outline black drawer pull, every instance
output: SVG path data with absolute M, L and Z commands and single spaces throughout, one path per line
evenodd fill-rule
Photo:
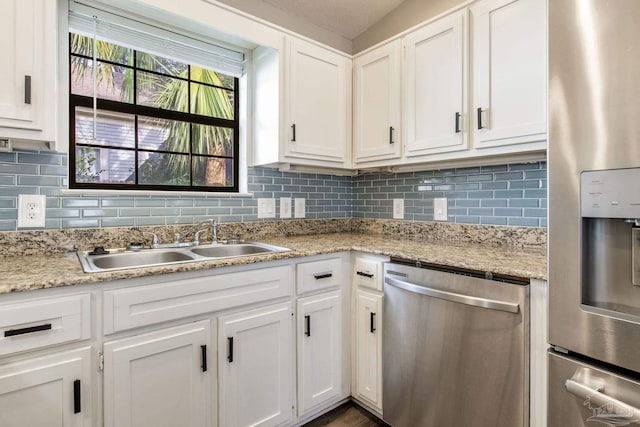
M 370 315 L 370 331 L 371 333 L 375 333 L 376 330 L 375 325 L 375 318 L 376 314 L 375 312 L 371 312 Z
M 25 86 L 24 91 L 24 103 L 27 104 L 31 104 L 31 96 L 32 92 L 31 85 L 31 76 L 29 75 L 25 75 L 24 78 L 24 82 Z
M 233 362 L 233 356 L 234 358 L 233 350 L 233 346 L 234 338 L 232 337 L 228 337 L 228 362 L 231 363 Z
M 201 353 L 202 361 L 201 366 L 202 372 L 206 372 L 208 368 L 207 365 L 207 346 L 205 345 L 201 345 Z
M 483 124 L 482 123 L 482 108 L 478 107 L 477 110 L 477 129 L 479 130 L 484 128 Z
M 395 142 L 393 136 L 395 128 L 391 127 L 389 129 L 389 144 L 394 144 Z
M 374 276 L 374 274 L 364 273 L 366 272 L 357 271 L 356 274 L 360 276 L 362 276 L 368 278 L 373 278 Z
M 328 278 L 330 278 L 332 277 L 332 273 L 328 273 L 324 274 L 314 275 L 314 278 L 317 280 Z
M 294 124 L 291 125 L 292 132 L 292 136 L 291 140 L 292 142 L 296 142 L 296 125 Z
M 461 116 L 459 112 L 456 112 L 455 115 L 455 133 L 459 133 L 461 132 L 460 125 L 460 118 Z
M 310 337 L 311 335 L 311 324 L 310 315 L 305 315 L 305 321 L 306 325 L 305 336 Z
M 4 332 L 4 337 L 8 337 L 27 334 L 41 331 L 50 330 L 52 329 L 52 325 L 50 324 L 46 324 L 18 329 L 8 330 Z
M 73 384 L 73 389 L 74 397 L 73 395 L 74 405 L 74 414 L 80 413 L 81 411 L 81 380 L 75 380 Z

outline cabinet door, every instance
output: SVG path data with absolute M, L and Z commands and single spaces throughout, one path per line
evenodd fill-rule
M 401 138 L 400 133 L 401 90 L 400 83 L 401 75 L 400 60 L 401 44 L 400 40 L 396 40 L 355 59 L 354 64 L 355 73 L 354 140 L 354 162 L 359 163 L 375 161 L 400 157 Z
M 406 120 L 406 157 L 417 156 L 467 149 L 468 145 L 466 128 L 467 82 L 467 53 L 468 49 L 467 32 L 467 11 L 463 10 L 436 21 L 431 24 L 408 35 L 402 40 L 406 56 L 405 83 L 404 91 Z
M 54 113 L 53 108 L 55 88 L 55 40 L 56 2 L 37 0 L 3 0 L 0 4 L 0 13 L 3 17 L 3 24 L 0 28 L 0 48 L 2 55 L 0 70 L 0 136 L 33 139 L 53 140 L 53 129 L 45 129 L 45 126 L 52 127 Z M 52 108 L 47 113 L 44 108 Z M 24 128 L 32 132 L 24 132 Z
M 357 398 L 363 399 L 381 412 L 382 406 L 382 295 L 364 291 L 358 290 L 356 296 L 355 325 L 356 351 L 355 364 L 355 393 Z
M 90 348 L 82 349 L 8 364 L 0 367 L 0 425 L 4 427 L 78 427 L 83 426 L 90 427 L 97 424 L 92 422 L 91 397 Z
M 350 60 L 338 54 L 313 44 L 292 38 L 289 41 L 288 61 L 289 66 L 288 83 L 288 133 L 289 137 L 285 144 L 287 156 L 339 163 L 346 162 L 351 100 L 350 94 L 351 88 Z
M 219 409 L 221 427 L 274 426 L 285 424 L 291 421 L 293 398 L 293 343 L 293 323 L 291 303 L 284 303 L 219 318 L 218 323 L 219 331 L 218 335 Z
M 472 114 L 475 134 L 474 146 L 478 148 L 544 140 L 546 132 L 546 99 L 547 95 L 546 76 L 547 65 L 546 40 L 546 2 L 542 0 L 483 0 L 471 6 L 472 26 L 474 82 Z
M 299 299 L 297 308 L 298 316 L 298 331 L 297 335 L 298 349 L 298 415 L 301 416 L 311 409 L 341 395 L 342 373 L 342 319 L 340 290 L 315 296 Z
M 198 427 L 211 425 L 210 410 L 212 406 L 210 388 L 210 377 L 208 361 L 213 359 L 206 353 L 210 346 L 210 334 L 209 321 L 202 321 L 110 342 L 104 344 L 104 426 L 109 427 L 152 427 L 167 426 Z

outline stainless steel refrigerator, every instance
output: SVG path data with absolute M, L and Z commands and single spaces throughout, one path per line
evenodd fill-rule
M 640 425 L 640 261 L 640 0 L 549 0 L 549 340 L 548 427 Z

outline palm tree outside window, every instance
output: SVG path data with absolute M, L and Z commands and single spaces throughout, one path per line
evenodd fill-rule
M 93 189 L 181 190 L 238 192 L 238 146 L 239 132 L 238 79 L 222 73 L 100 40 L 96 41 L 96 64 L 93 63 L 93 38 L 70 33 L 70 187 Z M 93 111 L 94 65 L 96 69 L 97 112 Z

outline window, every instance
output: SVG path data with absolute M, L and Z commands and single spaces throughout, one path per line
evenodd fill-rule
M 238 192 L 239 131 L 238 78 L 210 68 L 179 60 L 172 56 L 154 54 L 97 37 L 93 24 L 94 35 L 70 32 L 69 39 L 70 83 L 70 188 Z

